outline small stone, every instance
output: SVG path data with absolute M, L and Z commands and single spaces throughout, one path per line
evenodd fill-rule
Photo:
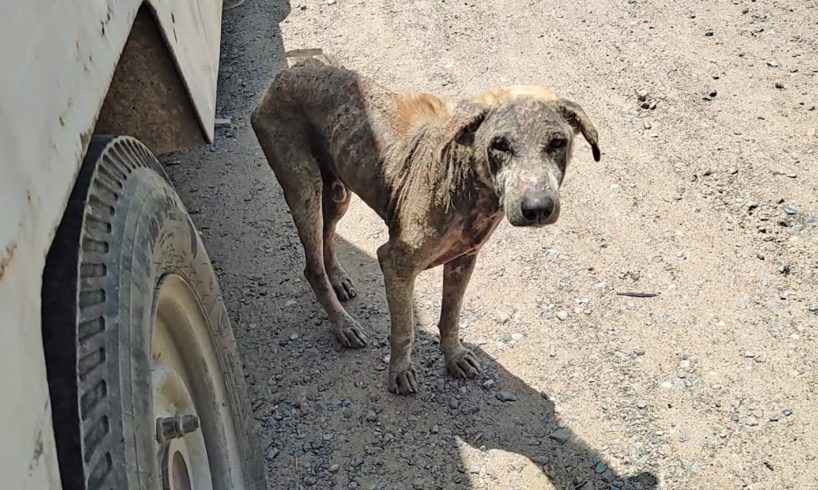
M 662 389 L 672 389 L 673 385 L 672 382 L 668 381 L 664 381 L 660 385 Z
M 559 320 L 563 321 L 567 320 L 568 316 L 568 315 L 567 311 L 563 310 L 559 310 L 556 315 Z
M 743 356 L 747 358 L 751 358 L 755 357 L 756 354 L 752 351 L 745 351 L 743 354 Z
M 340 465 L 336 464 L 331 464 L 333 465 L 329 466 L 328 471 L 333 474 L 337 473 L 340 469 Z
M 653 110 L 655 110 L 658 104 L 658 102 L 654 100 L 649 103 L 648 109 Z
M 365 417 L 367 421 L 372 422 L 377 420 L 377 415 L 375 411 L 373 410 L 368 410 Z
M 549 438 L 554 441 L 560 444 L 564 444 L 570 438 L 570 434 L 568 430 L 564 428 L 561 428 L 554 431 L 549 434 Z
M 767 66 L 772 68 L 776 68 L 780 66 L 778 62 L 776 60 L 772 59 L 771 59 L 766 62 Z
M 326 4 L 329 5 L 334 5 L 336 2 L 336 0 L 326 0 Z
M 314 486 L 318 481 L 316 477 L 312 476 L 307 476 L 306 478 L 305 476 L 303 483 L 307 486 Z
M 450 398 L 448 402 L 448 404 L 449 408 L 454 410 L 458 408 L 460 403 L 458 399 L 454 398 Z
M 544 465 L 548 464 L 549 460 L 548 456 L 543 455 L 539 455 L 532 458 L 532 460 L 536 463 L 541 466 L 546 466 Z
M 795 215 L 798 213 L 798 209 L 792 206 L 787 206 L 783 208 L 783 211 L 788 215 Z
M 734 175 L 738 173 L 738 169 L 734 167 L 730 167 L 727 169 L 727 173 L 730 175 Z
M 594 470 L 596 474 L 601 474 L 608 470 L 607 466 L 604 462 L 600 461 L 594 466 Z
M 652 126 L 650 122 L 646 121 L 642 123 L 645 130 L 651 129 Z
M 783 83 L 781 82 L 776 82 L 774 85 L 775 88 L 778 89 L 784 89 L 785 87 Z
M 790 409 L 784 409 L 783 411 L 783 415 L 787 417 L 791 416 L 793 413 L 794 412 Z
M 752 417 L 748 417 L 745 421 L 746 425 L 751 426 L 757 426 L 758 424 L 758 422 L 756 418 Z
M 647 406 L 648 405 L 646 401 L 644 400 L 639 400 L 637 403 L 637 407 L 640 409 L 645 409 Z
M 491 379 L 487 379 L 489 380 L 484 381 L 482 385 L 483 388 L 485 389 L 489 389 L 494 385 L 495 381 Z
M 556 357 L 557 355 L 557 347 L 555 346 L 550 346 L 549 351 L 549 356 L 552 357 Z
M 432 434 L 436 434 L 439 433 L 439 426 L 437 425 L 433 425 L 432 429 L 431 427 L 431 432 Z
M 704 32 L 704 36 L 709 37 L 715 36 L 714 35 L 714 31 L 710 29 L 709 29 Z
M 649 93 L 647 90 L 642 89 L 637 92 L 637 96 L 639 101 L 644 101 L 648 99 Z
M 480 468 L 478 465 L 474 464 L 469 466 L 469 473 L 472 474 L 479 474 L 480 472 Z
M 499 310 L 495 313 L 495 318 L 499 324 L 505 324 L 509 322 L 511 318 L 511 316 L 507 313 L 503 311 Z
M 296 305 L 297 303 L 296 301 L 291 299 L 291 300 L 286 301 L 284 305 L 286 307 L 288 307 Z
M 503 402 L 513 402 L 518 400 L 518 397 L 514 394 L 510 392 L 506 391 L 500 391 L 495 395 L 497 399 Z
M 276 457 L 280 452 L 281 451 L 277 448 L 272 446 L 269 446 L 266 451 L 265 456 L 266 461 L 271 461 L 276 458 Z

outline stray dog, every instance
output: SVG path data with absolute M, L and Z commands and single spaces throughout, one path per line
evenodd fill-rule
M 305 251 L 305 276 L 328 315 L 336 338 L 346 347 L 361 348 L 368 342 L 360 324 L 347 313 L 341 302 L 357 296 L 354 284 L 338 262 L 333 245 L 336 225 L 347 209 L 353 191 L 386 222 L 390 239 L 376 251 L 383 274 L 391 322 L 388 389 L 399 394 L 417 393 L 419 383 L 410 357 L 413 344 L 413 289 L 416 276 L 423 270 L 444 265 L 443 294 L 439 323 L 440 343 L 448 370 L 454 377 L 473 378 L 481 371 L 475 355 L 460 343 L 459 316 L 464 293 L 474 268 L 477 253 L 504 216 L 515 226 L 541 226 L 555 223 L 560 213 L 559 189 L 572 153 L 574 134 L 581 133 L 590 144 L 595 161 L 601 160 L 597 132 L 582 108 L 541 87 L 519 86 L 493 89 L 477 97 L 454 101 L 424 93 L 388 91 L 365 77 L 331 62 L 315 49 L 288 53 L 299 60 L 278 74 L 251 115 L 252 126 L 267 159 L 280 184 Z

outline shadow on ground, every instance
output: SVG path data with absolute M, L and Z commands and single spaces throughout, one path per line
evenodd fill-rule
M 164 159 L 169 172 L 199 227 L 215 266 L 245 360 L 253 411 L 264 438 L 263 447 L 271 488 L 409 488 L 471 488 L 477 484 L 490 488 L 528 488 L 545 474 L 557 488 L 656 488 L 656 478 L 648 473 L 629 478 L 609 469 L 602 454 L 561 426 L 548 395 L 533 389 L 473 344 L 485 372 L 475 381 L 454 380 L 446 374 L 436 336 L 418 328 L 414 359 L 423 385 L 415 397 L 398 397 L 385 391 L 388 317 L 379 267 L 373 256 L 340 239 L 338 244 L 340 259 L 357 283 L 359 295 L 347 308 L 368 327 L 374 344 L 361 351 L 342 351 L 331 335 L 324 314 L 302 277 L 303 254 L 280 190 L 264 160 L 247 119 L 259 95 L 283 63 L 283 45 L 278 25 L 290 11 L 288 2 L 250 1 L 225 15 L 219 94 L 219 116 L 233 117 L 233 126 L 218 131 L 216 145 Z M 514 453 L 535 462 L 525 466 L 519 458 L 511 458 L 507 473 L 485 472 L 484 463 L 493 457 L 493 449 Z M 345 232 L 343 219 L 338 232 Z

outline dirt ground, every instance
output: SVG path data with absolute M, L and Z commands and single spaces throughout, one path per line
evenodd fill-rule
M 574 1 L 364 0 L 251 0 L 225 14 L 218 113 L 233 123 L 218 130 L 216 144 L 164 160 L 213 257 L 243 355 L 272 488 L 421 488 L 530 489 L 535 488 L 818 489 L 818 332 L 818 5 L 814 0 Z M 385 85 L 463 97 L 496 85 L 526 83 L 546 85 L 583 106 L 599 129 L 603 158 L 596 164 L 581 138 L 562 190 L 562 213 L 558 224 L 537 231 L 502 224 L 482 252 L 463 307 L 462 337 L 478 354 L 485 371 L 477 381 L 457 381 L 446 375 L 435 332 L 441 285 L 440 268 L 423 274 L 416 288 L 417 344 L 413 355 L 423 383 L 416 397 L 398 397 L 386 392 L 387 312 L 375 249 L 387 239 L 384 224 L 358 200 L 339 226 L 341 261 L 357 282 L 359 295 L 347 308 L 368 327 L 375 344 L 361 351 L 342 351 L 330 333 L 326 317 L 302 276 L 303 254 L 280 190 L 249 127 L 249 113 L 274 74 L 283 66 L 283 48 L 321 48 Z M 643 298 L 618 295 L 624 292 L 659 294 Z

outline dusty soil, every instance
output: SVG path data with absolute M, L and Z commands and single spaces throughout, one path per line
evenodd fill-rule
M 251 0 L 225 14 L 219 116 L 233 118 L 212 146 L 165 160 L 203 235 L 217 269 L 243 355 L 272 488 L 758 488 L 818 488 L 818 402 L 816 398 L 818 305 L 818 7 L 813 0 L 615 1 L 474 1 L 432 0 L 365 2 L 361 0 Z M 303 255 L 279 188 L 249 127 L 249 112 L 282 63 L 284 48 L 320 47 L 387 86 L 462 96 L 496 85 L 522 83 L 544 84 L 582 105 L 599 128 L 604 159 L 597 165 L 581 140 L 562 190 L 562 218 L 544 230 L 515 229 L 503 223 L 482 252 L 466 298 L 462 322 L 464 340 L 478 352 L 485 371 L 478 381 L 455 381 L 445 373 L 435 327 L 439 307 L 440 269 L 425 273 L 418 282 L 416 302 L 418 341 L 414 355 L 424 384 L 417 397 L 395 397 L 385 387 L 388 317 L 375 250 L 386 238 L 384 225 L 358 201 L 339 226 L 341 259 L 356 280 L 360 295 L 347 308 L 368 326 L 376 343 L 362 351 L 341 351 L 329 331 L 326 317 L 302 277 Z M 648 298 L 620 296 L 624 292 L 658 293 Z

